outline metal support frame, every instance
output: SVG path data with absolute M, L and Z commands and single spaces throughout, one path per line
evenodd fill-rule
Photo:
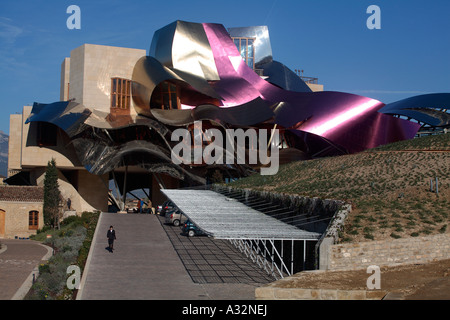
M 158 173 L 154 173 L 153 175 L 159 185 L 160 189 L 165 189 L 165 186 L 163 181 L 159 175 Z
M 120 210 L 124 210 L 125 206 L 125 204 L 121 202 L 121 198 L 119 189 L 116 177 L 115 176 L 114 171 L 112 171 L 112 174 L 115 187 L 117 195 L 117 199 L 116 202 L 118 203 L 119 207 L 118 209 Z
M 123 189 L 123 206 L 122 210 L 125 210 L 126 202 L 126 198 L 127 190 L 126 192 L 127 184 L 127 179 L 128 169 L 128 165 L 126 165 L 125 168 L 124 178 Z
M 294 247 L 295 241 L 303 241 L 303 270 L 306 270 L 306 241 L 316 241 L 318 240 L 296 239 L 257 239 L 237 238 L 235 239 L 228 239 L 236 248 L 248 258 L 249 258 L 261 268 L 278 280 L 287 276 L 291 276 L 294 272 Z M 290 257 L 285 257 L 284 252 L 284 241 L 291 241 L 291 252 Z M 281 241 L 281 246 L 279 251 L 275 245 L 275 241 Z M 290 260 L 285 262 L 285 258 Z

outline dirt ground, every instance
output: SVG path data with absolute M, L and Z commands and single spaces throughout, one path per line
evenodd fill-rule
M 381 286 L 380 290 L 386 291 L 391 298 L 410 300 L 450 300 L 450 259 L 423 264 L 407 265 L 391 267 L 381 267 Z M 367 280 L 370 275 L 364 270 L 350 271 L 302 272 L 298 273 L 291 277 L 278 282 L 276 287 L 285 288 L 335 289 L 348 290 L 367 290 Z

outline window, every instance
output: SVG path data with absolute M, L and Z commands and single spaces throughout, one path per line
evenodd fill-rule
M 130 109 L 131 89 L 131 80 L 120 78 L 111 78 L 111 108 L 126 109 Z
M 50 123 L 44 122 L 37 122 L 37 133 L 36 137 L 37 141 L 37 145 L 40 147 L 44 147 L 55 146 L 57 145 L 57 127 L 54 125 Z
M 29 212 L 29 230 L 37 230 L 38 228 L 39 212 L 34 210 Z
M 156 88 L 152 98 L 153 100 L 152 105 L 159 107 L 166 110 L 175 109 L 179 109 L 180 103 L 178 96 L 178 86 L 170 82 L 164 81 Z
M 255 38 L 234 37 L 236 38 L 232 38 L 235 44 L 243 59 L 250 68 L 255 69 L 255 58 L 254 60 L 255 52 L 255 48 L 254 46 Z

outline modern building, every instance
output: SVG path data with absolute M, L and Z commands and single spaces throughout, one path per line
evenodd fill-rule
M 31 115 L 32 106 L 24 106 L 21 114 L 14 114 L 10 116 L 10 132 L 8 166 L 10 179 L 9 184 L 42 185 L 48 161 L 54 158 L 59 170 L 59 184 L 62 195 L 65 199 L 71 199 L 72 207 L 80 213 L 84 211 L 100 210 L 104 211 L 108 210 L 109 174 L 97 175 L 89 173 L 79 160 L 70 139 L 64 131 L 49 122 L 26 123 L 27 118 Z M 61 78 L 60 101 L 75 101 L 91 107 L 99 117 L 133 114 L 135 108 L 113 108 L 112 97 L 119 101 L 117 93 L 111 94 L 112 83 L 120 79 L 131 79 L 133 68 L 137 60 L 146 54 L 145 50 L 85 44 L 71 51 L 70 57 L 64 59 L 61 66 Z
M 46 164 L 54 157 L 60 172 L 59 183 L 63 197 L 71 199 L 72 207 L 78 212 L 95 209 L 104 211 L 108 209 L 108 201 L 123 209 L 126 194 L 141 188 L 156 206 L 166 198 L 159 189 L 205 184 L 217 171 L 223 177 L 241 177 L 257 172 L 265 164 L 191 162 L 173 163 L 173 149 L 179 141 L 172 141 L 173 132 L 181 128 L 191 132 L 193 151 L 199 146 L 203 150 L 214 142 L 206 134 L 206 129 L 215 129 L 225 134 L 228 129 L 264 129 L 279 133 L 279 140 L 270 138 L 266 143 L 279 149 L 280 163 L 323 156 L 330 156 L 357 152 L 391 142 L 413 138 L 421 126 L 395 115 L 381 112 L 386 107 L 381 101 L 346 93 L 325 91 L 315 78 L 304 77 L 302 69 L 293 71 L 273 58 L 268 28 L 264 26 L 226 29 L 219 24 L 176 21 L 155 32 L 148 53 L 144 50 L 86 44 L 74 49 L 61 65 L 61 101 L 50 104 L 36 104 L 24 107 L 22 114 L 11 115 L 9 151 L 9 184 L 42 185 Z M 438 94 L 440 103 L 449 104 L 450 94 Z M 424 107 L 433 99 L 412 97 Z M 111 194 L 109 185 L 113 183 L 120 194 Z M 448 120 L 440 123 L 449 126 Z M 252 149 L 247 145 L 247 154 Z

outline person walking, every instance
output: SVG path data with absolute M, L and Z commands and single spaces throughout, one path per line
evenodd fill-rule
M 114 243 L 114 240 L 116 240 L 115 230 L 114 229 L 112 225 L 111 225 L 107 232 L 107 236 L 108 242 L 109 247 L 108 247 L 110 252 L 112 253 L 114 249 L 113 247 Z

